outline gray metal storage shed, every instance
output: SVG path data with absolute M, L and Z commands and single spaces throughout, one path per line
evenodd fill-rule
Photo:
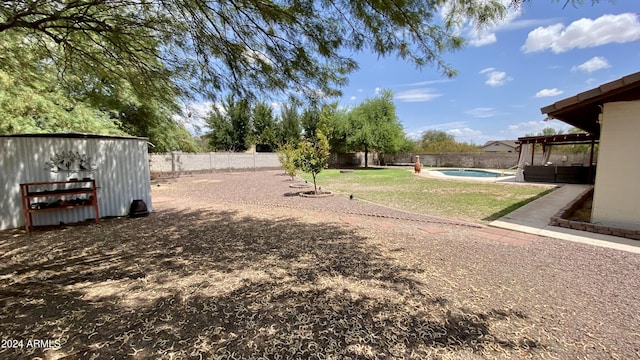
M 24 226 L 20 188 L 20 183 L 64 181 L 74 178 L 80 179 L 87 178 L 95 179 L 98 189 L 97 193 L 100 217 L 121 216 L 128 215 L 131 202 L 136 199 L 142 199 L 147 205 L 150 212 L 152 208 L 149 164 L 146 138 L 81 134 L 25 134 L 0 136 L 0 230 Z M 78 222 L 94 217 L 92 209 L 84 207 L 60 211 L 37 213 L 33 215 L 34 225 L 49 225 Z

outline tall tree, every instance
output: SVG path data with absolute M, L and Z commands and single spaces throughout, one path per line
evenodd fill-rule
M 154 106 L 154 102 L 148 102 L 144 104 L 136 104 L 127 102 L 121 105 L 117 113 L 112 111 L 112 117 L 116 118 L 121 129 L 130 135 L 136 136 L 147 137 L 153 145 L 151 151 L 156 152 L 166 152 L 179 150 L 189 152 L 196 152 L 200 150 L 200 147 L 192 136 L 182 124 L 173 119 L 172 114 L 169 110 L 163 107 Z
M 228 115 L 230 119 L 233 131 L 232 133 L 233 149 L 236 151 L 246 151 L 253 143 L 252 133 L 253 131 L 251 118 L 252 116 L 249 101 L 244 98 L 233 103 L 233 106 L 227 109 Z
M 230 122 L 223 112 L 215 106 L 209 113 L 208 117 L 206 120 L 207 124 L 211 131 L 204 136 L 208 139 L 209 147 L 215 151 L 232 151 L 232 126 Z
M 348 149 L 362 151 L 365 153 L 365 167 L 368 167 L 368 156 L 369 152 L 374 151 L 384 153 L 390 153 L 397 152 L 404 143 L 405 136 L 403 128 L 395 112 L 395 106 L 393 103 L 393 93 L 389 90 L 383 90 L 381 94 L 377 97 L 366 100 L 351 111 L 350 116 L 350 127 L 346 137 Z
M 317 103 L 312 103 L 304 109 L 300 117 L 300 121 L 303 133 L 306 138 L 314 137 L 318 127 L 320 123 L 320 115 L 321 109 Z
M 19 72 L 16 64 L 10 64 L 14 71 L 8 72 L 0 69 L 2 80 L 0 87 L 1 108 L 0 129 L 1 133 L 52 132 L 76 132 L 128 135 L 148 137 L 150 142 L 156 146 L 150 150 L 163 152 L 173 150 L 196 151 L 198 147 L 193 138 L 184 127 L 172 118 L 178 109 L 175 103 L 177 93 L 165 94 L 163 102 L 156 98 L 150 98 L 142 101 L 137 97 L 127 82 L 116 78 L 91 78 L 90 73 L 83 76 L 81 82 L 77 76 L 67 76 L 63 84 L 57 75 L 58 69 L 48 60 L 46 55 L 37 51 L 38 47 L 26 42 L 27 38 L 16 33 L 0 34 L 0 49 L 2 53 L 16 51 L 25 66 Z M 3 56 L 0 62 L 8 59 Z
M 215 150 L 228 151 L 246 151 L 251 144 L 252 137 L 251 110 L 248 101 L 244 99 L 238 100 L 230 93 L 225 99 L 220 108 L 214 106 L 210 112 L 207 121 L 208 126 L 212 129 L 208 135 L 210 147 Z
M 339 109 L 337 103 L 331 104 L 333 109 L 332 114 L 328 119 L 327 135 L 332 153 L 345 153 L 350 151 L 347 142 L 347 137 L 350 133 L 351 127 L 350 122 L 349 111 L 346 109 Z
M 108 112 L 96 108 L 80 99 L 70 95 L 69 90 L 59 85 L 56 68 L 48 62 L 44 61 L 42 56 L 36 51 L 38 47 L 24 41 L 24 37 L 17 34 L 0 34 L 0 81 L 0 133 L 17 133 L 78 132 L 90 132 L 104 134 L 125 134 L 119 128 L 117 122 L 110 119 Z M 37 67 L 28 64 L 39 64 Z
M 300 143 L 294 157 L 294 165 L 302 171 L 311 173 L 314 185 L 314 194 L 318 195 L 317 176 L 323 169 L 328 168 L 328 161 L 330 154 L 330 147 L 329 142 L 325 134 L 331 114 L 329 107 L 326 107 L 321 110 L 315 112 L 316 120 L 313 125 L 313 130 L 306 132 L 303 139 Z
M 422 133 L 420 141 L 421 142 L 421 146 L 426 148 L 432 144 L 445 143 L 452 143 L 456 141 L 453 135 L 449 134 L 444 131 L 436 130 L 427 130 Z
M 0 134 L 29 133 L 78 132 L 89 133 L 126 135 L 119 127 L 117 122 L 110 118 L 109 113 L 95 109 L 87 104 L 68 97 L 51 79 L 48 73 L 44 72 L 42 77 L 27 83 L 20 81 L 13 75 L 0 70 Z
M 431 153 L 463 152 L 476 152 L 481 151 L 481 146 L 456 141 L 454 136 L 443 131 L 437 130 L 427 130 L 422 133 L 421 138 L 418 142 L 418 151 L 422 152 Z
M 302 132 L 300 121 L 300 116 L 298 112 L 298 108 L 294 103 L 287 105 L 283 105 L 281 110 L 280 117 L 280 124 L 281 132 L 280 136 L 281 142 L 283 144 L 291 143 L 289 144 L 297 145 L 300 141 L 301 132 Z
M 253 135 L 256 147 L 256 151 L 272 151 L 276 148 L 278 143 L 277 136 L 277 132 L 278 130 L 276 121 L 273 112 L 272 107 L 264 102 L 259 102 L 254 105 L 252 111 L 253 127 L 254 131 Z

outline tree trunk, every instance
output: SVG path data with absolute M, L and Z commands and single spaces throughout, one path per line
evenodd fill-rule
M 317 187 L 316 182 L 316 174 L 314 173 L 312 173 L 312 175 L 314 186 L 314 194 L 317 195 L 318 195 Z
M 365 145 L 365 155 L 364 153 L 365 161 L 365 168 L 369 167 L 368 166 L 368 146 Z

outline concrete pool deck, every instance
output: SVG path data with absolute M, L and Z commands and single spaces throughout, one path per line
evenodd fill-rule
M 484 177 L 462 176 L 457 176 L 447 175 L 443 173 L 437 169 L 423 169 L 420 174 L 421 176 L 433 178 L 464 181 L 483 182 L 493 183 L 496 182 L 515 182 L 515 175 L 502 176 L 496 177 Z M 492 171 L 483 169 L 483 171 L 493 172 L 498 173 L 502 173 L 499 171 Z M 455 170 L 458 168 L 452 168 L 450 169 L 444 169 L 447 170 Z M 505 173 L 513 173 L 512 171 L 508 171 Z M 466 169 L 469 170 L 476 170 L 474 169 Z

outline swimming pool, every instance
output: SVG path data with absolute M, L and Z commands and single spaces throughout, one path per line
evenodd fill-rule
M 502 174 L 498 172 L 489 171 L 474 169 L 437 169 L 433 171 L 437 171 L 443 174 L 448 176 L 467 177 L 495 178 L 505 176 L 510 176 L 514 174 Z

